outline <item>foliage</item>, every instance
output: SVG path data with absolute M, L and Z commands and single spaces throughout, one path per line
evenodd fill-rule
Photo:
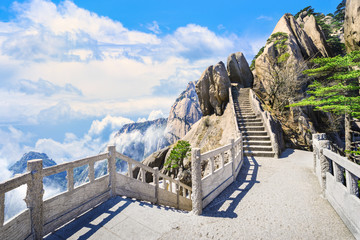
M 334 14 L 334 18 L 336 21 L 343 22 L 345 18 L 345 10 L 346 0 L 342 0 L 340 4 L 338 5 Z
M 165 166 L 168 170 L 182 168 L 184 167 L 183 162 L 183 161 L 185 158 L 190 156 L 191 149 L 190 144 L 188 141 L 180 140 L 175 146 L 170 153 L 170 155 L 166 162 L 165 161 Z
M 307 11 L 309 15 L 310 14 L 315 14 L 313 13 L 318 14 L 314 12 L 314 8 L 310 6 L 308 6 L 306 7 L 305 8 L 301 10 L 293 16 L 295 17 L 293 18 L 297 19 L 302 12 Z
M 264 52 L 265 46 L 263 46 L 256 55 L 253 59 L 250 66 L 250 69 L 253 70 L 255 69 L 255 62 L 258 57 Z
M 357 95 L 359 88 L 358 78 L 360 77 L 360 53 L 359 51 L 355 51 L 343 56 L 338 56 L 331 58 L 319 58 L 312 60 L 319 67 L 304 71 L 305 74 L 316 77 L 318 79 L 312 83 L 314 84 L 309 85 L 310 90 L 308 92 L 311 96 L 297 103 L 290 105 L 293 106 L 314 106 L 316 110 L 320 110 L 324 112 L 331 112 L 339 115 L 347 113 L 355 117 L 360 117 L 360 96 Z

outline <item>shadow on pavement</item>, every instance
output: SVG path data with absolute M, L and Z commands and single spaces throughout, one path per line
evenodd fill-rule
M 203 210 L 203 215 L 213 217 L 231 218 L 235 218 L 238 216 L 234 211 L 240 202 L 250 189 L 257 183 L 260 182 L 256 180 L 257 178 L 258 169 L 261 165 L 258 164 L 254 157 L 244 157 L 244 164 L 241 169 L 235 182 L 230 185 L 217 197 Z
M 279 158 L 286 158 L 293 154 L 295 151 L 296 150 L 288 148 L 284 150 L 281 154 Z
M 82 235 L 77 238 L 80 239 L 87 239 L 93 235 L 93 234 L 107 223 L 112 220 L 115 216 L 135 201 L 131 199 L 127 198 L 118 197 L 114 197 L 92 209 L 84 214 L 65 225 L 56 231 L 52 233 L 43 239 L 53 240 L 56 239 L 66 239 L 70 237 L 84 228 L 89 230 Z M 96 219 L 105 213 L 109 216 L 103 218 L 100 223 L 95 224 L 91 222 Z M 116 209 L 111 209 L 118 204 L 120 206 Z

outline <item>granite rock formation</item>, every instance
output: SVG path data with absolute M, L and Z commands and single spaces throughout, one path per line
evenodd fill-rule
M 305 13 L 299 17 L 299 23 L 306 25 L 307 31 L 304 30 L 291 14 L 286 14 L 280 19 L 272 33 L 272 34 L 281 32 L 288 34 L 288 39 L 286 44 L 288 48 L 287 52 L 289 55 L 287 62 L 289 66 L 294 66 L 294 67 L 302 65 L 304 61 L 317 56 L 327 56 L 331 55 L 327 51 L 328 47 L 322 44 L 322 34 L 321 30 L 314 20 L 312 16 L 303 17 Z M 275 42 L 267 42 L 263 52 L 255 61 L 255 82 L 257 86 L 260 85 L 264 86 L 265 90 L 268 91 L 269 84 L 267 76 L 270 71 L 271 73 L 271 66 L 278 60 L 276 60 L 279 56 L 276 55 Z M 312 37 L 316 41 L 317 47 L 312 39 Z
M 167 125 L 165 131 L 165 137 L 169 143 L 174 143 L 185 135 L 189 131 L 191 126 L 201 118 L 202 114 L 200 107 L 199 100 L 195 90 L 195 83 L 190 81 L 185 91 L 183 91 L 172 106 L 168 118 Z
M 346 51 L 349 52 L 356 50 L 360 50 L 360 1 L 358 0 L 347 0 L 346 3 L 345 13 L 344 30 L 344 35 L 345 41 Z
M 297 18 L 297 23 L 301 26 L 303 26 L 303 29 L 311 39 L 316 47 L 323 57 L 330 57 L 330 50 L 327 44 L 325 36 L 322 30 L 318 24 L 316 22 L 314 15 L 308 15 L 308 12 L 304 11 L 304 12 L 300 14 L 298 20 Z
M 244 56 L 242 52 L 236 52 L 238 53 L 233 53 L 227 57 L 227 70 L 231 83 L 238 83 L 240 87 L 248 88 L 252 88 L 253 86 L 254 77 Z
M 200 106 L 202 112 L 204 116 L 211 115 L 214 113 L 219 116 L 223 114 L 225 107 L 229 100 L 229 89 L 231 84 L 225 66 L 223 62 L 220 62 L 214 66 L 209 66 L 203 73 L 196 85 L 196 92 L 199 98 Z

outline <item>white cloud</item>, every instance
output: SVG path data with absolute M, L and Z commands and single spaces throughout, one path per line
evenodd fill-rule
M 113 117 L 109 115 L 108 115 L 100 121 L 98 120 L 93 121 L 90 128 L 89 133 L 91 135 L 97 135 L 101 134 L 104 130 L 105 128 L 109 127 L 112 131 L 116 129 L 118 130 L 119 129 L 124 125 L 129 123 L 133 123 L 133 121 L 129 119 L 121 117 Z
M 147 24 L 147 29 L 155 33 L 156 34 L 160 34 L 161 32 L 159 25 L 157 22 L 158 21 L 154 21 L 150 24 Z
M 166 118 L 166 117 L 161 110 L 153 110 L 149 115 L 148 120 L 150 121 L 155 120 L 161 118 Z
M 274 18 L 270 16 L 266 16 L 262 15 L 256 18 L 258 20 L 272 21 L 273 19 Z

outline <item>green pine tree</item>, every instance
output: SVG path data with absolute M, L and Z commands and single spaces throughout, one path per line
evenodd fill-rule
M 164 165 L 165 165 L 166 169 L 169 170 L 175 170 L 176 174 L 178 172 L 179 168 L 184 168 L 183 160 L 187 157 L 189 157 L 191 150 L 191 146 L 189 142 L 182 140 L 180 140 L 175 146 L 170 153 L 170 155 Z
M 318 58 L 313 60 L 317 67 L 318 68 L 311 69 L 304 71 L 306 75 L 315 77 L 316 79 L 309 87 L 309 91 L 306 92 L 311 96 L 296 103 L 289 106 L 312 106 L 317 110 L 325 112 L 331 112 L 336 114 L 345 116 L 345 142 L 347 152 L 351 152 L 351 144 L 350 125 L 351 117 L 360 117 L 360 103 L 359 88 L 360 90 L 358 79 L 360 76 L 360 51 L 355 51 L 343 56 L 338 56 L 330 58 Z M 360 153 L 359 151 L 354 151 L 355 154 Z

